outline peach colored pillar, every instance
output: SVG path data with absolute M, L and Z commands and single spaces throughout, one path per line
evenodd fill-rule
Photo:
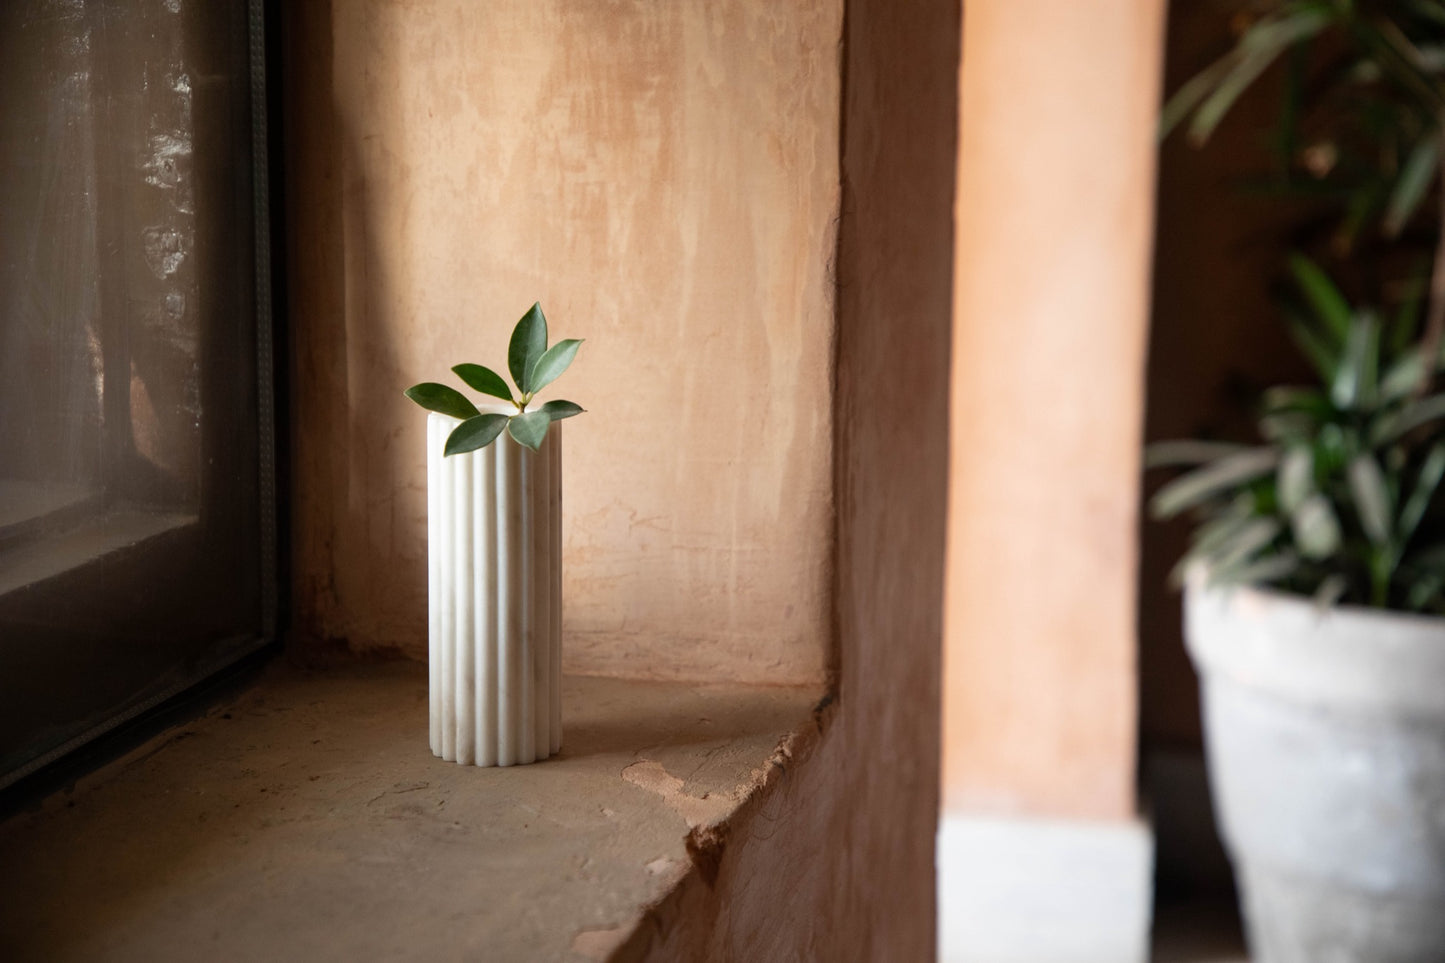
M 957 190 L 949 512 L 946 567 L 943 798 L 945 831 L 954 816 L 1018 827 L 1127 824 L 1135 814 L 1136 673 L 1135 580 L 1143 376 L 1164 0 L 966 0 L 964 18 Z M 940 872 L 949 872 L 941 840 Z M 1054 959 L 1094 959 L 1071 953 Z

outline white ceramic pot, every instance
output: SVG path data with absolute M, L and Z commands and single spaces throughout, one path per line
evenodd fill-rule
M 553 423 L 538 453 L 517 444 L 505 431 L 487 448 L 461 455 L 443 456 L 443 444 L 459 420 L 436 413 L 428 414 L 429 649 L 430 745 L 441 759 L 484 766 L 532 763 L 560 750 L 561 742 L 561 425 Z
M 1445 960 L 1445 620 L 1352 607 L 1321 610 L 1305 598 L 1257 589 L 1205 589 L 1195 580 L 1186 596 L 1186 639 L 1200 676 L 1211 789 L 1223 839 L 1234 863 L 1253 963 L 1438 963 Z

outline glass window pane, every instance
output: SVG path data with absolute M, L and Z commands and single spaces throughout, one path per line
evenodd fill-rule
M 192 0 L 9 0 L 0 6 L 0 786 L 60 747 L 232 660 L 262 636 L 261 486 L 252 160 L 250 37 L 247 3 Z

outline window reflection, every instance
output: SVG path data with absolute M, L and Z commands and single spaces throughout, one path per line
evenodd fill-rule
M 175 689 L 259 634 L 259 497 L 248 4 L 215 0 L 10 0 L 0 5 L 0 777 L 163 691 Z

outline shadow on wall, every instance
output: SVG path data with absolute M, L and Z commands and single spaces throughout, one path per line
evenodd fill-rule
M 285 48 L 288 157 L 292 356 L 293 517 L 294 625 L 303 639 L 378 639 L 359 624 L 345 600 L 377 593 L 388 598 L 403 586 L 422 585 L 409 601 L 425 624 L 425 556 L 395 559 L 386 585 L 355 584 L 369 569 L 346 563 L 378 541 L 388 543 L 400 479 L 396 459 L 388 454 L 402 432 L 399 422 L 406 412 L 389 379 L 363 376 L 362 357 L 394 364 L 390 268 L 381 246 L 386 236 L 377 211 L 392 185 L 367 181 L 367 152 L 382 149 L 338 98 L 331 3 L 322 2 L 287 8 L 284 35 Z M 385 77 L 396 53 L 393 45 L 377 44 L 367 50 L 368 74 Z

